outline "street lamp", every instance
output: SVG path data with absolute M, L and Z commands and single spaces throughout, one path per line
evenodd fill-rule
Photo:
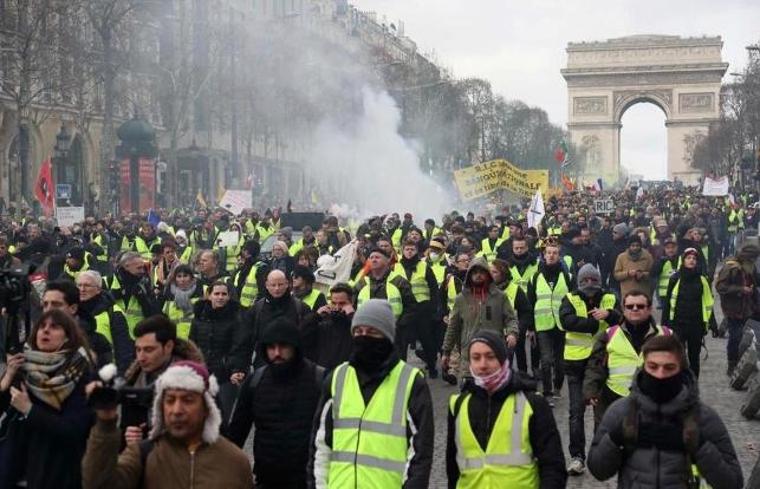
M 56 136 L 56 143 L 54 147 L 53 182 L 53 190 L 55 197 L 57 203 L 57 189 L 58 177 L 61 177 L 65 179 L 65 167 L 71 146 L 71 137 L 63 123 L 62 123 L 60 131 Z M 70 200 L 73 195 L 69 195 Z M 61 172 L 59 174 L 59 167 Z

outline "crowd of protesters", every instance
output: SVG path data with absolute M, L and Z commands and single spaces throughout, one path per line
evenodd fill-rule
M 702 197 L 696 189 L 661 186 L 643 192 L 575 193 L 547 199 L 542 224 L 528 228 L 529 203 L 441 217 L 394 213 L 347 220 L 326 214 L 322 222 L 292 230 L 278 209 L 232 215 L 223 209 L 158 211 L 143 215 L 89 217 L 73 226 L 61 227 L 45 216 L 6 216 L 0 225 L 3 316 L 0 385 L 0 488 L 294 487 L 428 488 L 436 440 L 429 382 L 451 383 L 452 395 L 447 411 L 446 473 L 449 487 L 564 487 L 568 478 L 588 471 L 601 480 L 618 475 L 618 487 L 742 487 L 742 472 L 725 425 L 699 397 L 700 353 L 705 335 L 727 336 L 728 375 L 737 366 L 738 343 L 745 320 L 757 314 L 758 246 L 742 239 L 758 234 L 758 197 L 744 191 L 725 198 Z M 316 275 L 325 255 L 340 257 L 342 249 L 351 249 L 347 279 L 322 288 Z M 570 461 L 566 460 L 553 409 L 567 379 Z M 594 410 L 595 429 L 589 450 L 583 421 L 587 405 Z M 595 199 L 614 200 L 612 214 L 595 214 Z M 719 294 L 724 321 L 716 321 L 713 290 Z M 253 432 L 252 454 L 242 452 Z

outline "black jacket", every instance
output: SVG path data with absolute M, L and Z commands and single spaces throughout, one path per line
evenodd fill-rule
M 308 360 L 303 359 L 298 352 L 297 358 L 283 365 L 266 364 L 262 373 L 248 376 L 240 391 L 230 422 L 229 431 L 231 441 L 243 448 L 252 426 L 256 426 L 253 447 L 255 483 L 269 487 L 306 488 L 306 473 L 304 469 L 307 463 L 313 416 L 319 401 L 324 370 Z
M 251 365 L 251 358 L 258 342 L 266 327 L 273 320 L 279 317 L 286 317 L 302 328 L 311 315 L 308 307 L 301 301 L 291 296 L 288 291 L 279 299 L 272 298 L 265 290 L 264 297 L 256 301 L 252 307 L 243 315 L 234 336 L 233 346 L 230 353 L 232 372 L 248 372 Z M 258 354 L 254 365 L 257 367 L 263 365 L 263 361 Z
M 14 450 L 12 468 L 4 466 L 4 462 L 0 459 L 0 487 L 15 488 L 10 479 L 26 478 L 28 489 L 81 489 L 81 475 L 80 464 L 85 452 L 88 435 L 94 419 L 93 413 L 87 405 L 84 387 L 91 379 L 91 375 L 85 375 L 80 380 L 72 393 L 64 402 L 59 412 L 30 394 L 33 406 L 26 418 L 13 427 L 12 432 L 2 445 L 0 458 L 7 460 L 5 450 Z M 10 400 L 9 392 L 0 393 L 0 409 L 7 410 Z M 16 413 L 15 409 L 10 408 L 8 414 Z
M 131 364 L 135 357 L 134 350 L 134 343 L 130 336 L 126 318 L 122 312 L 118 312 L 114 310 L 114 301 L 107 293 L 102 293 L 85 302 L 80 302 L 79 308 L 90 315 L 94 318 L 103 313 L 107 312 L 109 316 L 109 321 L 113 352 L 113 359 L 117 366 L 119 373 L 122 375 Z
M 695 326 L 705 331 L 702 307 L 701 308 L 703 287 L 699 270 L 687 270 L 682 267 L 675 273 L 670 278 L 662 314 L 662 324 L 679 330 L 690 329 Z M 680 280 L 677 300 L 676 301 L 673 320 L 670 319 L 671 309 L 671 299 L 675 285 Z
M 240 328 L 239 306 L 237 302 L 231 301 L 219 309 L 213 309 L 210 300 L 197 301 L 194 307 L 194 316 L 191 326 L 189 338 L 201 351 L 205 359 L 209 372 L 215 375 L 220 382 L 225 382 L 229 379 L 232 372 L 229 354 L 232 350 L 235 332 Z
M 574 307 L 566 296 L 562 301 L 559 313 L 560 317 L 560 321 L 564 330 L 568 332 L 585 333 L 595 335 L 599 332 L 599 322 L 589 314 L 587 318 L 578 316 Z M 599 307 L 604 294 L 609 292 L 601 288 L 594 296 L 588 297 L 578 291 L 573 292 L 572 294 L 581 298 L 585 304 L 588 312 Z M 619 311 L 619 304 L 617 300 L 613 309 L 608 309 L 609 315 L 605 322 L 610 326 L 618 324 L 623 318 L 622 314 Z M 571 368 L 574 366 L 581 368 L 585 368 L 586 360 L 564 360 L 564 363 Z
M 606 480 L 617 474 L 618 488 L 658 487 L 665 489 L 685 487 L 690 470 L 687 460 L 687 452 L 708 484 L 715 489 L 740 489 L 743 485 L 742 471 L 726 427 L 715 411 L 700 401 L 696 381 L 690 371 L 683 371 L 684 385 L 674 399 L 663 404 L 658 404 L 640 391 L 641 372 L 635 379 L 630 396 L 618 400 L 608 408 L 595 434 L 588 456 L 588 469 L 598 480 Z
M 545 399 L 534 394 L 535 387 L 530 381 L 526 381 L 513 371 L 512 377 L 504 387 L 489 396 L 485 390 L 468 381 L 463 387 L 463 394 L 472 393 L 468 406 L 470 425 L 479 444 L 485 450 L 503 404 L 509 396 L 521 390 L 525 394 L 533 412 L 529 422 L 529 434 L 530 444 L 539 469 L 540 489 L 565 488 L 567 476 L 565 460 L 560 437 L 552 411 Z M 448 429 L 446 455 L 448 486 L 451 489 L 455 488 L 460 476 L 460 471 L 456 460 L 457 452 L 455 440 L 456 418 L 449 408 L 448 413 Z M 498 433 L 497 436 L 509 436 L 509 433 Z
M 328 315 L 320 316 L 314 324 L 304 328 L 302 340 L 305 356 L 328 371 L 332 371 L 338 365 L 348 360 L 353 347 L 351 332 L 351 322 L 354 314 L 348 315 L 342 312 L 332 312 Z
M 418 375 L 413 382 L 406 417 L 411 420 L 407 429 L 407 438 L 410 448 L 406 472 L 406 480 L 402 489 L 427 489 L 432 465 L 433 447 L 435 434 L 432 401 L 429 388 L 423 376 Z M 329 469 L 329 458 L 332 450 L 333 430 L 332 404 L 333 400 L 331 391 L 332 375 L 329 375 L 323 384 L 321 397 L 314 417 L 308 467 L 308 487 L 312 488 L 316 487 L 315 477 L 319 474 L 326 474 Z M 376 372 L 365 372 L 359 368 L 356 369 L 359 384 L 364 401 L 368 403 L 379 386 L 388 374 L 400 360 L 395 350 Z M 415 430 L 410 429 L 413 425 Z
M 96 331 L 97 325 L 94 316 L 82 309 L 78 309 L 76 316 L 77 322 L 86 335 L 91 349 L 95 355 L 96 370 L 107 364 L 114 362 L 113 348 L 105 336 Z

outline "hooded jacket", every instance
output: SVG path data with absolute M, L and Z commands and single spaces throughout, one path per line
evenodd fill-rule
M 509 396 L 521 391 L 525 393 L 533 412 L 529 422 L 529 437 L 533 455 L 538 464 L 540 485 L 541 489 L 564 488 L 567 480 L 567 473 L 565 469 L 565 460 L 560 437 L 552 411 L 545 399 L 535 394 L 536 385 L 534 381 L 521 377 L 519 373 L 513 371 L 511 377 L 505 386 L 490 396 L 483 388 L 477 386 L 471 381 L 467 381 L 462 389 L 463 394 L 472 393 L 468 406 L 470 425 L 479 444 L 485 450 L 491 436 L 508 436 L 508 433 L 494 433 L 493 428 L 501 411 L 503 404 Z M 446 459 L 448 487 L 454 489 L 460 477 L 460 471 L 457 462 L 457 450 L 455 440 L 456 418 L 448 409 Z
M 486 262 L 483 257 L 477 257 L 472 260 L 465 276 L 462 292 L 456 297 L 443 344 L 443 352 L 448 355 L 455 347 L 461 347 L 467 344 L 472 333 L 481 329 L 485 329 L 495 331 L 505 337 L 509 335 L 518 336 L 519 332 L 516 314 L 505 295 L 494 283 Z M 486 271 L 487 277 L 485 284 L 482 288 L 474 287 L 471 280 L 473 271 L 476 267 Z
M 629 397 L 618 400 L 609 407 L 593 439 L 588 458 L 588 468 L 597 479 L 606 480 L 618 473 L 618 488 L 658 487 L 665 489 L 685 488 L 691 471 L 690 462 L 696 465 L 700 474 L 710 486 L 716 489 L 740 489 L 743 485 L 742 471 L 729 435 L 721 419 L 714 410 L 700 401 L 696 381 L 691 372 L 685 369 L 682 373 L 684 380 L 681 390 L 673 399 L 663 404 L 657 403 L 641 391 L 641 371 L 636 377 Z M 666 447 L 645 433 L 660 432 L 664 429 L 673 429 L 672 436 L 668 436 Z

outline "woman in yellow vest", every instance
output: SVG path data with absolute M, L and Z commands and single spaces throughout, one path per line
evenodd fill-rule
M 170 276 L 163 292 L 162 301 L 163 302 L 162 309 L 163 313 L 177 325 L 177 337 L 185 340 L 188 339 L 191 325 L 194 315 L 193 309 L 196 302 L 203 297 L 203 288 L 199 286 L 196 280 L 191 267 L 183 264 L 176 267 Z
M 505 342 L 496 332 L 480 330 L 474 333 L 468 345 L 469 367 L 472 380 L 465 383 L 461 393 L 452 396 L 449 405 L 446 461 L 449 487 L 463 488 L 508 488 L 512 489 L 565 488 L 567 476 L 561 441 L 551 409 L 546 400 L 534 393 L 535 387 L 512 371 Z
M 686 248 L 681 257 L 681 265 L 678 270 L 670 279 L 663 310 L 662 324 L 669 326 L 681 341 L 687 351 L 690 367 L 697 378 L 700 371 L 700 354 L 703 338 L 706 333 L 710 318 L 712 314 L 713 298 L 710 285 L 698 265 L 698 251 L 694 248 Z

